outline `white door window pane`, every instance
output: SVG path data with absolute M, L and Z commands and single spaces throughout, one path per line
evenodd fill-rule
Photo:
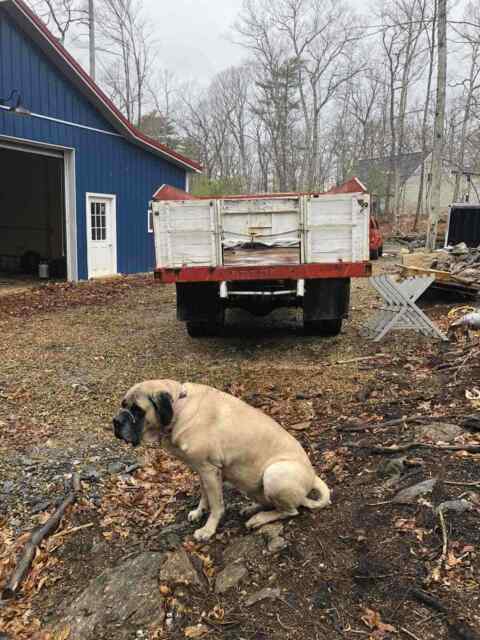
M 106 203 L 93 201 L 90 206 L 91 220 L 91 237 L 92 241 L 105 241 L 107 237 Z

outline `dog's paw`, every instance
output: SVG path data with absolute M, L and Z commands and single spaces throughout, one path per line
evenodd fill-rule
M 212 528 L 205 526 L 201 528 L 196 530 L 193 535 L 196 541 L 203 542 L 210 540 L 213 536 L 215 534 L 215 530 Z
M 198 508 L 194 509 L 189 512 L 187 517 L 189 522 L 195 522 L 201 519 L 202 516 L 205 510 Z

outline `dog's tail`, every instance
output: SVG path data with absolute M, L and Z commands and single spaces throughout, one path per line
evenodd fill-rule
M 330 491 L 328 487 L 324 481 L 317 476 L 315 477 L 313 488 L 320 494 L 320 498 L 316 500 L 310 499 L 306 497 L 303 502 L 302 505 L 311 509 L 318 509 L 326 507 L 331 504 L 330 495 Z

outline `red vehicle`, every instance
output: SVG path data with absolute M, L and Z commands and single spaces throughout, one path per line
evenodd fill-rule
M 370 224 L 369 228 L 370 234 L 369 242 L 370 254 L 370 259 L 375 260 L 383 255 L 383 238 L 379 226 L 378 220 L 374 216 L 370 215 Z

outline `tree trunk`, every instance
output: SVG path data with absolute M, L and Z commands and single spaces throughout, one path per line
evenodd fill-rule
M 88 15 L 89 37 L 89 66 L 90 74 L 91 78 L 95 81 L 96 75 L 96 65 L 95 42 L 95 17 L 94 0 L 88 0 Z
M 432 28 L 430 48 L 429 66 L 427 82 L 426 96 L 423 115 L 421 140 L 422 138 L 422 160 L 419 189 L 417 200 L 417 204 L 413 230 L 417 232 L 420 216 L 423 212 L 423 201 L 425 178 L 425 164 L 427 152 L 427 137 L 428 115 L 430 103 L 430 98 L 434 64 L 434 60 L 436 36 L 435 35 L 437 15 L 435 3 L 435 8 L 432 20 Z
M 434 130 L 434 141 L 432 159 L 432 192 L 430 202 L 429 221 L 427 234 L 426 249 L 435 250 L 441 199 L 442 167 L 442 155 L 444 144 L 444 134 L 446 99 L 447 61 L 447 41 L 446 37 L 447 25 L 447 0 L 438 0 L 438 56 L 437 79 L 436 108 Z

